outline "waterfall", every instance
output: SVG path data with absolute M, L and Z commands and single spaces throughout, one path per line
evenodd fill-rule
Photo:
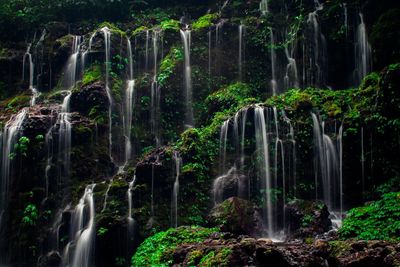
M 135 184 L 136 178 L 135 174 L 131 182 L 129 182 L 129 186 L 127 191 L 128 205 L 128 215 L 127 219 L 128 225 L 128 235 L 131 236 L 133 235 L 134 221 L 133 217 L 132 216 L 132 191 Z
M 160 116 L 160 88 L 157 81 L 158 58 L 159 52 L 160 32 L 154 29 L 152 38 L 153 48 L 153 55 L 154 65 L 153 78 L 151 86 L 151 126 L 152 132 L 154 136 L 156 145 L 158 148 L 161 144 L 161 139 L 159 127 Z
M 322 197 L 330 212 L 342 211 L 343 201 L 342 199 L 343 195 L 342 182 L 343 184 L 342 167 L 342 137 L 343 127 L 341 126 L 338 133 L 334 132 L 336 136 L 336 142 L 328 135 L 325 122 L 320 123 L 317 116 L 312 112 L 314 140 L 314 163 L 316 190 L 318 190 L 320 184 L 322 187 Z M 317 193 L 315 197 L 320 198 Z
M 277 94 L 277 86 L 276 67 L 276 58 L 275 45 L 275 41 L 274 34 L 272 28 L 270 28 L 270 43 L 271 41 L 270 47 L 271 65 L 271 78 L 272 76 L 271 82 L 270 80 L 272 94 L 275 95 Z
M 259 9 L 262 14 L 263 15 L 265 16 L 268 12 L 268 0 L 261 0 L 260 4 L 259 5 Z
M 66 93 L 67 93 L 63 100 L 63 102 L 61 106 L 61 110 L 58 116 L 59 130 L 59 148 L 58 146 L 60 160 L 64 166 L 61 170 L 61 178 L 68 179 L 70 175 L 71 144 L 71 134 L 72 126 L 70 120 L 70 101 L 72 93 L 72 90 L 76 83 L 76 79 L 78 70 L 78 63 L 80 52 L 81 43 L 83 38 L 80 36 L 73 36 L 72 53 L 68 60 L 66 70 L 64 76 L 64 83 L 67 89 Z
M 244 50 L 245 28 L 243 25 L 239 25 L 239 48 L 238 55 L 239 53 L 238 60 L 238 65 L 239 81 L 242 81 L 243 77 L 243 64 L 245 51 Z
M 269 118 L 264 114 L 264 108 L 256 105 L 255 110 L 255 117 L 254 117 L 257 152 L 259 157 L 261 161 L 257 163 L 259 165 L 257 167 L 259 176 L 265 196 L 264 197 L 265 208 L 264 211 L 264 218 L 266 218 L 266 224 L 267 228 L 268 236 L 272 238 L 274 234 L 275 230 L 275 221 L 273 215 L 273 206 L 271 194 L 272 185 L 271 182 L 270 166 L 269 153 L 269 141 L 267 133 L 266 119 L 268 122 Z
M 150 35 L 149 30 L 146 30 L 146 35 L 145 52 L 145 70 L 147 71 L 149 67 L 148 68 L 149 62 L 149 51 Z
M 179 181 L 180 173 L 182 165 L 182 159 L 177 151 L 174 151 L 173 158 L 173 159 L 175 163 L 175 180 L 173 188 L 171 206 L 171 215 L 172 227 L 177 227 L 178 225 L 178 205 L 179 185 Z
M 184 30 L 180 30 L 180 32 L 184 48 L 185 59 L 184 70 L 184 77 L 185 101 L 186 110 L 185 113 L 185 125 L 189 128 L 194 126 L 193 106 L 192 93 L 192 77 L 190 60 L 191 38 L 191 31 L 188 29 Z
M 354 77 L 355 85 L 359 85 L 364 77 L 371 71 L 372 67 L 372 50 L 370 45 L 368 41 L 368 37 L 362 13 L 360 13 L 359 16 L 360 20 L 360 24 L 358 25 L 355 40 L 355 64 Z
M 110 56 L 111 58 L 111 31 L 106 27 L 105 27 L 100 30 L 103 33 L 104 37 L 105 55 L 106 77 L 105 84 L 106 82 L 106 91 L 109 103 L 108 113 L 109 133 L 109 155 L 112 161 L 113 161 L 112 150 L 112 144 L 113 146 L 112 139 L 112 110 L 113 102 L 112 95 L 109 82 L 110 69 L 111 61 Z
M 292 47 L 290 53 L 288 47 L 285 47 L 285 53 L 288 63 L 286 67 L 286 72 L 284 80 L 285 82 L 285 89 L 287 90 L 293 88 L 299 88 L 298 72 L 297 67 L 296 61 L 293 54 L 294 49 Z
M 326 72 L 326 68 L 327 64 L 326 60 L 327 56 L 327 46 L 324 34 L 322 34 L 318 19 L 318 12 L 322 10 L 323 6 L 318 1 L 314 1 L 316 6 L 316 10 L 308 14 L 307 23 L 308 32 L 309 36 L 306 39 L 307 52 L 308 56 L 305 56 L 305 62 L 302 63 L 309 67 L 307 67 L 305 75 L 307 80 L 303 86 L 309 86 L 320 87 L 325 85 L 325 80 L 324 75 Z
M 4 227 L 5 216 L 8 204 L 8 193 L 10 181 L 10 177 L 12 170 L 12 152 L 13 154 L 15 144 L 18 142 L 18 138 L 22 130 L 23 124 L 27 115 L 27 109 L 22 109 L 17 115 L 13 115 L 4 127 L 1 135 L 2 139 L 1 147 L 2 151 L 1 158 L 1 167 L 0 200 L 0 231 L 3 231 Z M 2 251 L 0 253 L 0 264 L 3 263 L 5 255 L 2 255 L 6 252 Z M 0 242 L 4 242 L 3 237 L 0 237 Z
M 124 127 L 125 149 L 125 161 L 124 166 L 127 165 L 128 161 L 131 159 L 132 153 L 131 133 L 133 114 L 134 103 L 135 85 L 135 80 L 128 80 L 125 95 L 125 107 L 124 122 L 123 129 Z
M 128 54 L 129 70 L 129 80 L 133 80 L 133 57 L 132 46 L 131 42 L 129 38 L 127 38 L 127 48 Z
M 95 208 L 93 195 L 93 191 L 95 187 L 95 184 L 91 184 L 86 187 L 83 195 L 75 209 L 71 221 L 71 227 L 70 231 L 72 239 L 71 240 L 66 247 L 64 252 L 62 266 L 81 267 L 89 267 L 93 265 L 92 263 L 94 250 L 94 243 L 96 234 L 95 227 Z
M 32 46 L 32 44 L 29 44 L 23 58 L 23 81 L 25 78 L 26 60 L 28 57 L 29 65 L 29 90 L 31 90 L 32 94 L 32 96 L 30 102 L 30 106 L 34 106 L 36 104 L 36 100 L 39 96 L 39 93 L 37 89 L 35 88 L 34 83 L 34 66 L 33 59 L 32 55 L 30 51 Z
M 227 141 L 227 137 L 228 133 L 229 125 L 230 120 L 226 120 L 221 127 L 220 136 L 220 147 L 219 151 L 220 157 L 220 174 L 221 174 L 225 173 L 226 169 L 226 155 Z
M 93 40 L 97 33 L 98 32 L 94 32 L 91 36 L 89 40 L 89 44 L 88 47 L 82 54 L 81 66 L 82 74 L 82 76 L 85 70 L 86 64 L 86 63 L 88 55 L 91 51 L 92 46 L 93 44 Z

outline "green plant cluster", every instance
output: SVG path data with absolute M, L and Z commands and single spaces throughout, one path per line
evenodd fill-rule
M 199 227 L 180 227 L 178 228 L 172 228 L 166 231 L 160 232 L 148 238 L 140 245 L 132 259 L 132 266 L 169 266 L 172 262 L 172 253 L 177 246 L 181 244 L 199 243 L 203 241 L 213 233 L 217 232 L 218 230 Z
M 360 207 L 350 210 L 346 218 L 343 222 L 343 226 L 339 231 L 340 236 L 343 238 L 355 238 L 369 240 L 389 240 L 400 241 L 400 192 L 391 192 L 383 195 L 381 199 L 366 205 L 364 207 Z
M 82 81 L 82 86 L 85 86 L 90 84 L 96 81 L 101 80 L 102 74 L 101 68 L 100 65 L 96 64 L 93 64 L 90 68 L 86 70 L 83 76 Z
M 38 209 L 37 208 L 35 204 L 28 204 L 25 209 L 24 211 L 24 215 L 22 219 L 22 225 L 25 226 L 35 226 L 39 217 Z
M 218 14 L 213 13 L 211 14 L 207 14 L 201 17 L 196 21 L 192 23 L 192 29 L 195 30 L 207 29 L 212 26 L 216 19 L 218 19 Z
M 177 48 L 173 47 L 168 54 L 162 61 L 160 67 L 160 72 L 158 75 L 157 80 L 160 86 L 164 86 L 168 80 L 174 72 L 177 65 L 177 64 L 183 60 L 184 56 L 182 49 Z

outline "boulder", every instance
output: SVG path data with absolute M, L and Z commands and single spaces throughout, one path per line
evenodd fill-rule
M 211 225 L 220 227 L 221 230 L 225 232 L 230 232 L 235 234 L 240 235 L 244 234 L 252 236 L 257 236 L 261 234 L 263 230 L 261 216 L 259 212 L 257 207 L 251 202 L 246 200 L 235 197 L 231 197 L 220 204 L 213 208 L 209 216 L 209 220 Z
M 288 233 L 291 238 L 302 238 L 313 237 L 319 234 L 325 233 L 330 229 L 332 224 L 329 218 L 329 212 L 327 206 L 323 202 L 317 201 L 309 201 L 297 199 L 287 204 L 285 208 L 286 214 L 287 214 L 286 227 Z

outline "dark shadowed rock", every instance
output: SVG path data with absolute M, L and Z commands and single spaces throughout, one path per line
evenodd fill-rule
M 329 218 L 329 212 L 326 205 L 323 203 L 318 201 L 316 202 L 312 201 L 300 200 L 298 199 L 287 204 L 285 208 L 287 216 L 288 216 L 286 221 L 287 223 L 286 227 L 290 236 L 294 238 L 301 238 L 312 237 L 323 233 L 328 231 L 331 227 L 331 222 Z
M 256 206 L 252 202 L 235 197 L 233 197 L 226 200 L 220 204 L 213 208 L 209 216 L 209 220 L 211 224 L 220 227 L 222 231 L 226 232 L 230 232 L 238 235 L 243 234 L 254 236 L 259 236 L 262 232 L 262 223 L 261 216 Z

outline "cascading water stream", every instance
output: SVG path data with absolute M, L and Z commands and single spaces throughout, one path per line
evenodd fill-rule
M 372 67 L 372 50 L 370 45 L 368 41 L 368 37 L 365 23 L 364 22 L 363 14 L 359 12 L 360 23 L 357 28 L 355 40 L 355 64 L 354 77 L 355 85 L 359 85 L 364 77 L 371 71 Z
M 343 126 L 340 126 L 338 133 L 334 132 L 336 138 L 336 142 L 327 134 L 325 122 L 320 123 L 318 117 L 313 113 L 312 113 L 314 140 L 314 163 L 316 190 L 318 190 L 320 184 L 322 187 L 322 197 L 319 197 L 317 193 L 316 194 L 317 199 L 323 199 L 329 210 L 338 220 L 341 220 L 343 209 L 343 157 L 342 159 L 343 149 L 342 139 L 343 133 Z M 338 211 L 340 215 L 337 216 Z
M 173 188 L 171 206 L 171 215 L 172 227 L 177 227 L 178 225 L 178 206 L 179 186 L 179 180 L 182 164 L 182 159 L 177 151 L 174 151 L 173 158 L 173 159 L 175 163 L 175 180 Z
M 259 9 L 261 13 L 265 16 L 268 12 L 269 11 L 268 8 L 268 0 L 261 0 L 260 4 L 259 5 Z
M 267 233 L 270 238 L 274 238 L 275 228 L 275 222 L 273 209 L 273 205 L 271 193 L 272 186 L 271 181 L 270 167 L 269 152 L 269 141 L 267 133 L 267 128 L 266 121 L 268 121 L 268 118 L 266 118 L 263 107 L 256 106 L 254 110 L 255 130 L 256 141 L 257 151 L 260 159 L 261 159 L 257 166 L 259 178 L 261 181 L 262 187 L 264 191 L 265 196 L 264 197 L 265 204 L 264 213 L 264 218 L 266 218 Z
M 105 56 L 106 76 L 105 82 L 106 88 L 107 97 L 109 102 L 108 112 L 109 134 L 108 132 L 109 140 L 109 155 L 112 161 L 113 161 L 112 150 L 113 143 L 112 136 L 112 112 L 113 100 L 109 82 L 110 69 L 111 61 L 111 32 L 108 27 L 105 27 L 100 30 L 103 33 L 104 37 Z
M 32 94 L 32 96 L 30 102 L 30 106 L 34 106 L 36 104 L 36 100 L 39 96 L 39 92 L 37 90 L 34 86 L 34 66 L 33 59 L 32 55 L 30 51 L 32 46 L 32 44 L 29 44 L 23 58 L 23 80 L 25 79 L 26 59 L 28 59 L 29 63 L 29 90 L 31 90 Z
M 185 59 L 184 70 L 184 74 L 185 106 L 185 124 L 187 128 L 195 127 L 194 126 L 193 103 L 192 96 L 193 92 L 192 91 L 192 78 L 190 58 L 191 40 L 191 32 L 189 29 L 181 30 L 180 32 L 184 48 Z
M 10 181 L 10 177 L 12 170 L 12 152 L 13 154 L 15 144 L 18 142 L 18 138 L 22 130 L 23 124 L 27 116 L 28 111 L 25 107 L 16 115 L 12 116 L 8 122 L 5 125 L 2 132 L 2 142 L 1 167 L 0 200 L 0 230 L 3 230 L 4 226 L 4 219 L 8 204 L 8 194 Z M 5 254 L 3 255 L 4 252 L 0 251 L 0 263 L 3 263 Z M 5 240 L 0 240 L 1 243 Z
M 125 161 L 124 165 L 125 167 L 131 158 L 132 154 L 131 130 L 132 126 L 133 114 L 134 103 L 135 87 L 135 80 L 128 80 L 125 95 L 125 103 L 124 126 L 125 150 Z
M 59 152 L 60 161 L 63 165 L 60 171 L 60 175 L 61 179 L 67 180 L 70 176 L 71 142 L 71 133 L 72 129 L 70 109 L 70 101 L 72 93 L 72 90 L 76 83 L 76 79 L 78 70 L 78 64 L 80 52 L 81 43 L 83 38 L 80 36 L 74 36 L 73 38 L 72 53 L 68 61 L 66 69 L 64 78 L 64 82 L 66 89 L 66 96 L 64 97 L 60 112 L 58 116 L 59 132 L 59 145 L 58 149 L 60 153 Z
M 91 184 L 85 188 L 84 194 L 75 209 L 71 221 L 71 229 L 72 239 L 66 247 L 65 249 L 62 266 L 79 267 L 88 267 L 92 266 L 94 243 L 96 234 L 95 227 L 95 208 L 93 195 L 93 191 L 95 187 L 95 184 Z
M 156 147 L 159 147 L 161 144 L 161 139 L 159 127 L 160 115 L 160 100 L 161 94 L 157 79 L 158 67 L 159 46 L 160 44 L 160 31 L 154 30 L 152 35 L 153 53 L 153 63 L 154 65 L 153 78 L 151 86 L 151 128 L 155 139 Z
M 129 186 L 127 191 L 128 205 L 128 214 L 127 218 L 128 228 L 128 235 L 131 236 L 133 235 L 133 230 L 135 221 L 132 216 L 132 206 L 133 208 L 132 201 L 132 191 L 135 184 L 136 178 L 135 174 L 131 182 L 129 182 Z

